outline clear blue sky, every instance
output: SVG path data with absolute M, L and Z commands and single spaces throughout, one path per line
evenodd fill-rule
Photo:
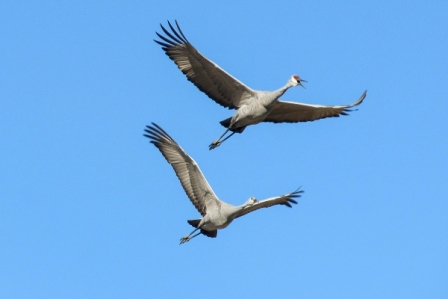
M 53 1 L 1 1 L 0 11 L 0 298 L 448 298 L 448 132 L 447 127 L 448 93 L 448 2 L 442 1 L 257 1 L 229 1 Z M 262 124 L 247 128 L 243 134 L 232 137 L 218 149 L 209 152 L 208 145 L 224 131 L 218 122 L 234 113 L 219 106 L 189 83 L 153 40 L 160 23 L 177 19 L 188 39 L 206 56 L 253 89 L 272 90 L 284 85 L 293 73 L 307 80 L 306 89 L 292 88 L 282 99 L 317 104 L 350 104 L 368 89 L 366 101 L 350 116 L 302 124 Z M 159 123 L 198 163 L 219 198 L 232 204 L 241 204 L 251 196 L 261 199 L 290 192 L 302 185 L 304 195 L 292 210 L 281 206 L 262 210 L 236 220 L 214 239 L 201 236 L 179 247 L 178 239 L 192 230 L 185 220 L 200 216 L 186 197 L 174 173 L 157 149 L 142 136 L 144 127 L 151 122 Z

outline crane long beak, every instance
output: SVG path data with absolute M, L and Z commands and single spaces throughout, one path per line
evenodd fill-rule
M 299 85 L 306 89 L 306 88 L 303 84 L 302 86 L 302 82 L 308 82 L 305 80 L 301 79 L 299 83 Z

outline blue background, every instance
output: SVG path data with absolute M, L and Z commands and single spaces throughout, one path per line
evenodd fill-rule
M 229 1 L 75 1 L 1 1 L 0 11 L 0 298 L 448 298 L 448 217 L 447 159 L 448 1 L 256 1 Z M 307 80 L 306 89 L 292 87 L 281 99 L 316 104 L 336 105 L 353 103 L 367 89 L 367 98 L 351 116 L 298 124 L 259 124 L 234 137 L 212 152 L 207 146 L 224 131 L 218 122 L 234 114 L 213 102 L 188 81 L 153 40 L 160 24 L 177 19 L 190 42 L 203 54 L 253 89 L 272 90 L 282 87 L 293 73 Z M 240 205 L 252 196 L 261 199 L 290 192 L 301 186 L 305 193 L 294 208 L 272 207 L 238 219 L 213 239 L 202 236 L 179 247 L 179 238 L 192 230 L 185 220 L 200 216 L 184 193 L 174 173 L 156 148 L 142 136 L 144 127 L 151 122 L 160 124 L 198 163 L 218 197 L 227 202 Z

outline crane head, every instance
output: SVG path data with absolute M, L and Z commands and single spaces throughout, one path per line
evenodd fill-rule
M 294 86 L 298 86 L 298 85 L 303 87 L 304 88 L 306 87 L 302 85 L 302 82 L 307 82 L 307 81 L 302 79 L 297 75 L 293 75 L 290 79 L 290 81 L 293 87 Z
M 246 206 L 251 206 L 257 203 L 259 201 L 254 197 L 250 197 L 246 203 Z

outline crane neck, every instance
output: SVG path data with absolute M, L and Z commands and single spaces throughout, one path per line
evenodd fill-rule
M 275 99 L 277 99 L 283 95 L 289 88 L 293 87 L 293 85 L 288 81 L 284 86 L 273 92 L 274 96 L 275 94 Z
M 259 95 L 260 102 L 263 106 L 268 107 L 272 106 L 272 104 L 280 98 L 289 88 L 293 86 L 293 85 L 288 82 L 286 85 L 274 91 L 270 91 L 260 92 L 260 97 Z
M 250 205 L 248 204 L 250 203 L 246 202 L 243 204 L 238 206 L 230 205 L 230 203 L 227 207 L 227 210 L 228 214 L 232 219 L 248 206 Z
M 292 80 L 288 80 L 286 84 L 284 86 L 277 90 L 277 92 L 280 92 L 282 96 L 289 88 L 296 86 L 297 85 L 295 85 L 290 81 Z
M 243 204 L 238 206 L 234 206 L 233 214 L 236 214 L 240 212 L 240 211 L 245 209 L 246 207 L 247 205 L 248 207 L 248 203 L 247 202 Z

